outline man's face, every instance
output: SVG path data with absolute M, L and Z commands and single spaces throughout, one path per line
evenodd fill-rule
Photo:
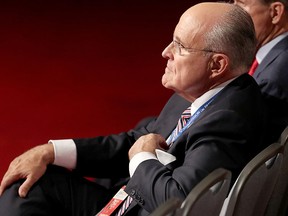
M 203 40 L 203 33 L 206 27 L 198 23 L 190 17 L 184 16 L 180 20 L 174 31 L 173 42 L 166 47 L 162 54 L 163 57 L 167 59 L 167 64 L 164 75 L 162 77 L 162 83 L 165 87 L 173 90 L 183 96 L 188 100 L 193 101 L 198 97 L 204 93 L 207 89 L 209 85 L 209 78 L 210 74 L 208 69 L 209 57 L 211 54 L 200 50 L 206 48 Z M 189 48 L 195 48 L 195 49 L 187 51 L 184 47 Z M 181 50 L 179 50 L 179 45 Z
M 260 1 L 262 0 L 236 0 L 233 2 L 237 5 L 238 5 L 248 12 L 252 18 L 254 25 L 256 33 L 256 37 L 258 41 L 258 46 L 262 47 L 265 43 L 269 42 L 270 35 L 272 32 L 273 28 L 270 5 L 267 5 Z

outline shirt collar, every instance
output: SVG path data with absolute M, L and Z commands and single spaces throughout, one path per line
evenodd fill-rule
M 195 100 L 191 105 L 191 116 L 206 102 L 215 95 L 219 92 L 232 81 L 236 78 L 234 78 L 222 83 L 214 88 L 208 91 Z
M 263 46 L 257 51 L 256 56 L 257 62 L 260 64 L 262 61 L 273 47 L 279 42 L 287 36 L 288 36 L 288 32 L 286 32 L 278 36 Z

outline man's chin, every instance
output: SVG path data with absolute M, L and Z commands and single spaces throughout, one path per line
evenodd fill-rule
M 162 85 L 166 88 L 174 91 L 174 89 L 172 85 L 168 83 L 170 82 L 166 81 L 166 82 L 162 80 Z
M 162 77 L 162 81 L 161 81 L 163 86 L 166 88 L 169 88 L 169 84 L 167 83 L 169 83 L 167 79 L 165 77 L 165 73 Z

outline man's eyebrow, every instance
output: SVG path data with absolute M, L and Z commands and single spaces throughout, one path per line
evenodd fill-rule
M 173 36 L 173 40 L 175 40 L 180 43 L 181 43 L 181 39 L 177 36 Z
M 241 3 L 239 4 L 243 4 L 245 3 L 241 0 L 231 0 L 230 3 L 235 4 L 233 3 L 238 4 Z

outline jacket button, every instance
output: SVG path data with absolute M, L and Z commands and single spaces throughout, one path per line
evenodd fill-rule
M 142 205 L 144 205 L 144 201 L 141 197 L 139 200 L 139 203 Z
M 130 196 L 134 196 L 136 193 L 136 192 L 133 188 L 130 193 Z

